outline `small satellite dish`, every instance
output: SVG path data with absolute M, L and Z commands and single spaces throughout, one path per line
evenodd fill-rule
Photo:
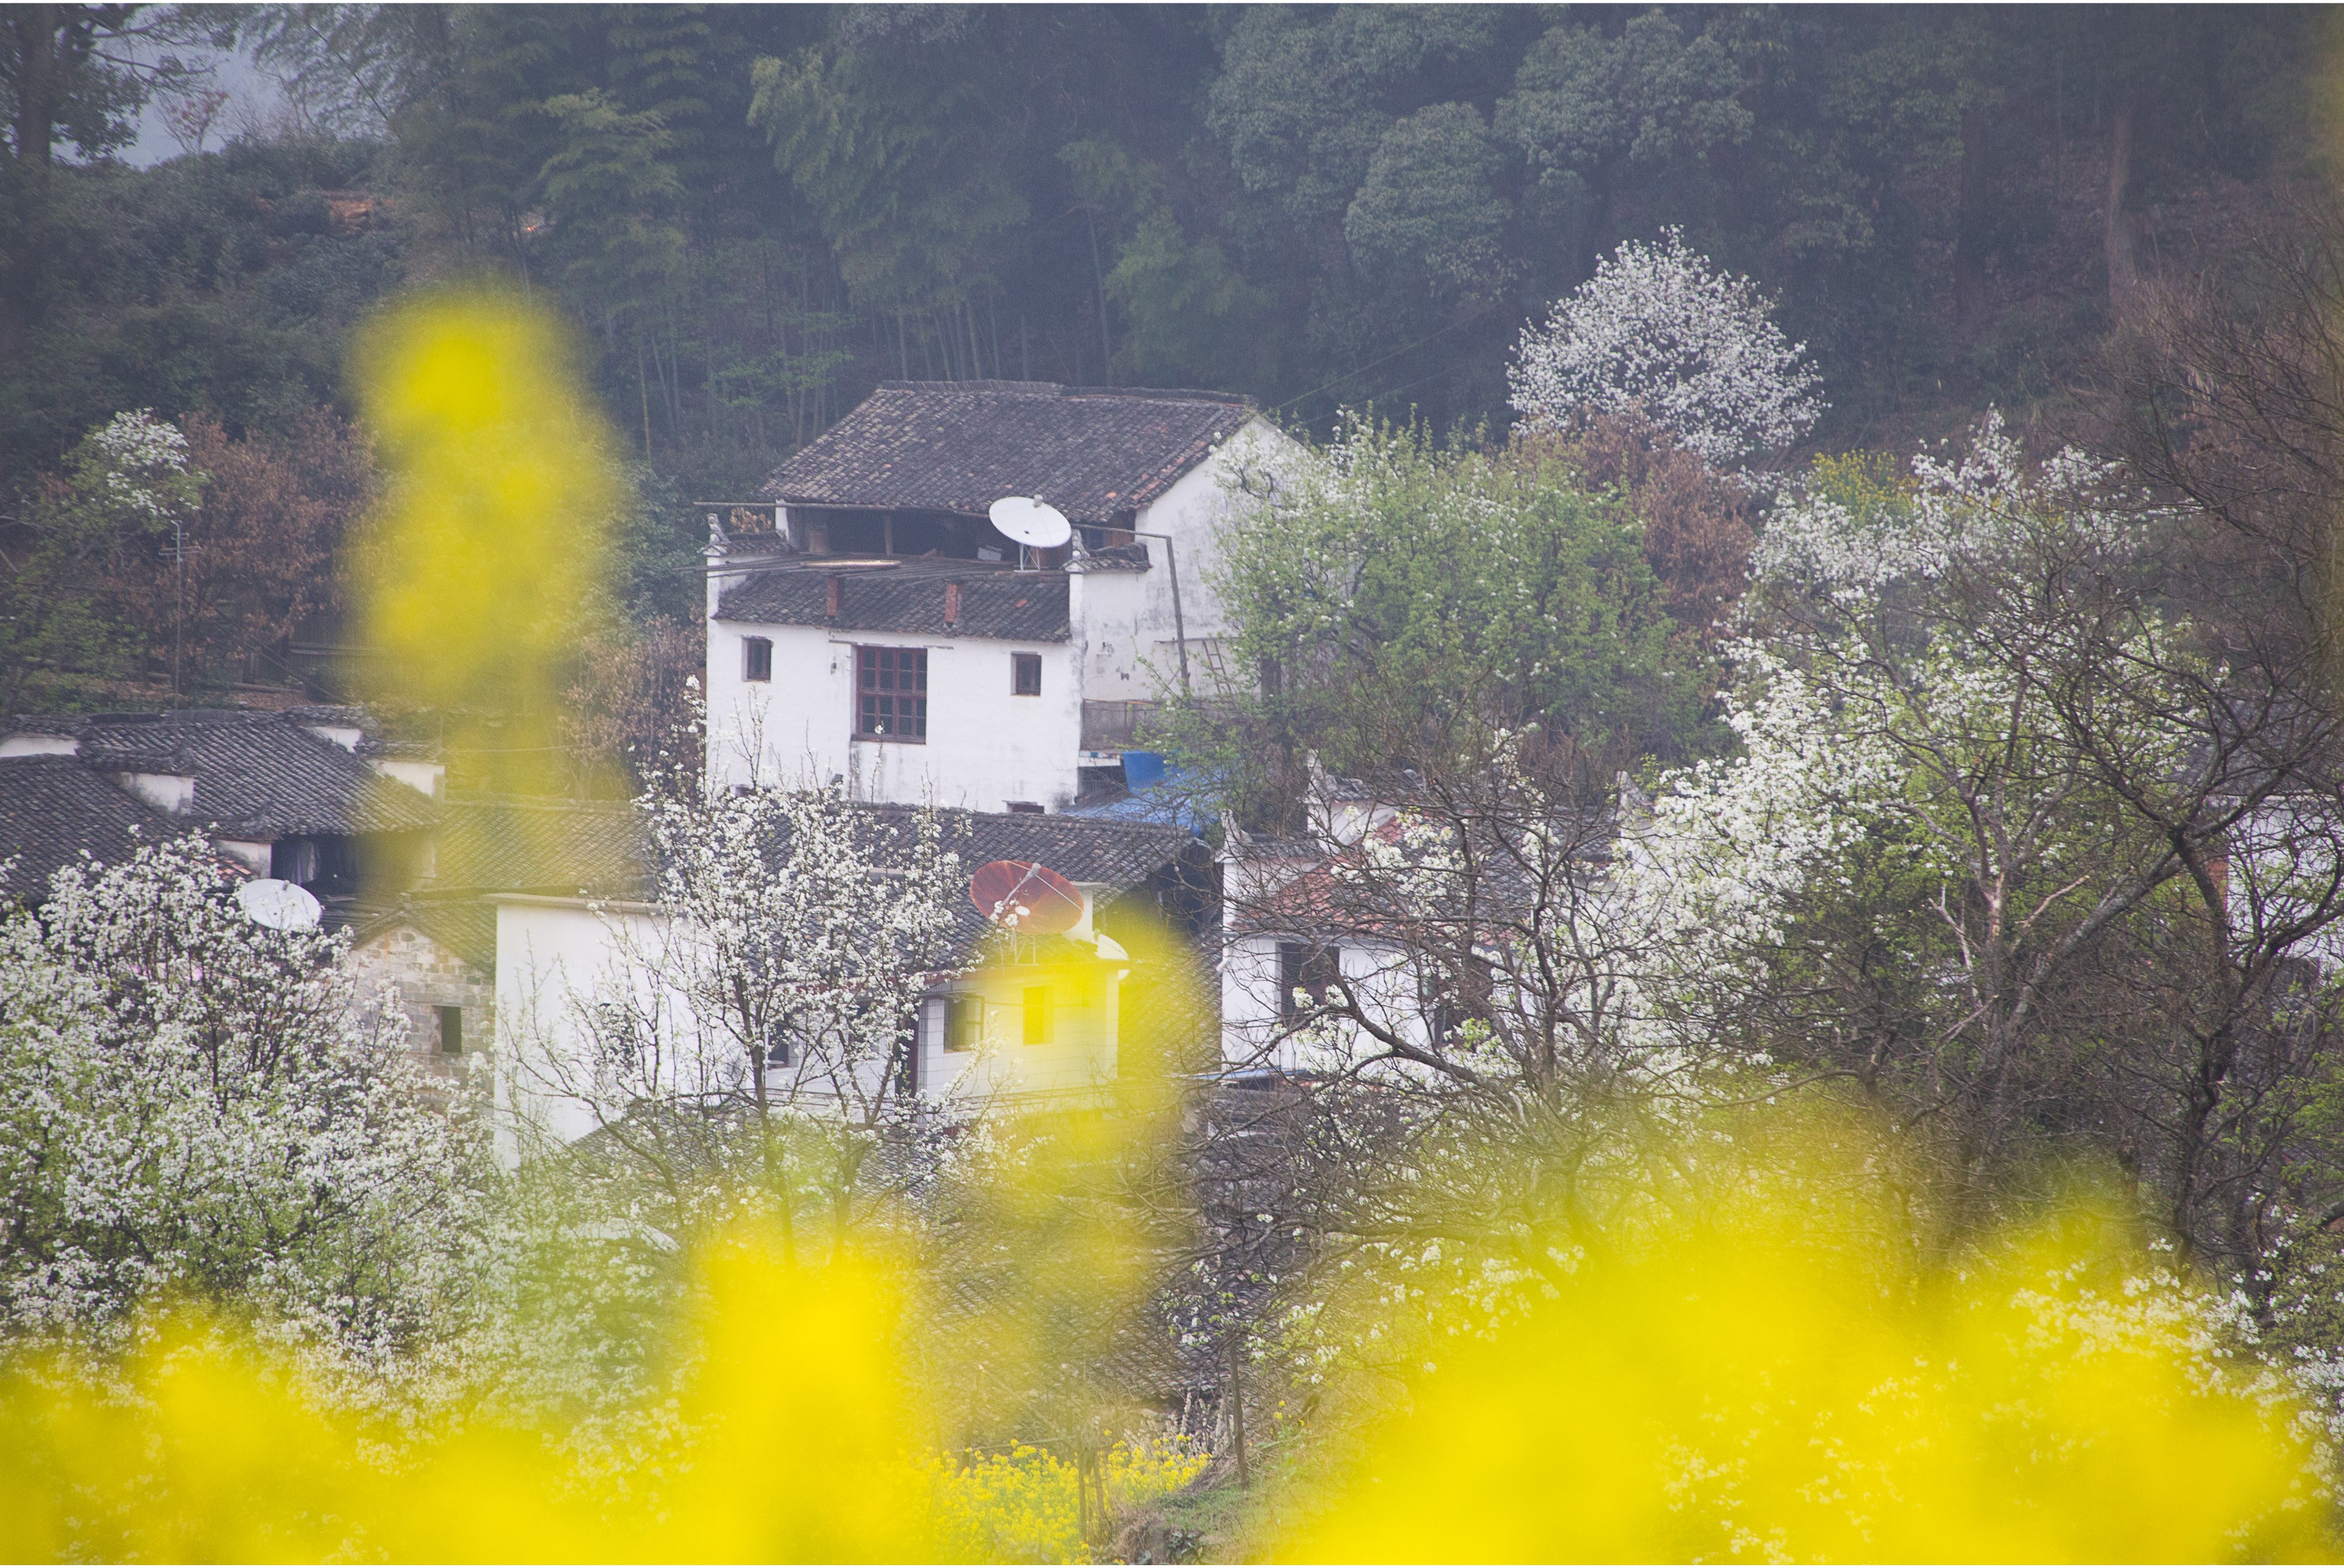
M 298 884 L 278 879 L 255 879 L 241 885 L 234 895 L 243 910 L 258 924 L 269 929 L 284 930 L 314 929 L 319 922 L 322 908 L 317 898 Z
M 1024 934 L 1056 934 L 1069 930 L 1082 920 L 1085 900 L 1079 890 L 1057 873 L 1037 864 L 1011 860 L 996 860 L 979 867 L 969 881 L 970 899 L 989 921 Z
M 999 532 L 1019 544 L 1035 548 L 1051 548 L 1066 544 L 1072 537 L 1071 524 L 1057 509 L 1036 498 L 1014 496 L 999 498 L 988 509 L 989 519 Z

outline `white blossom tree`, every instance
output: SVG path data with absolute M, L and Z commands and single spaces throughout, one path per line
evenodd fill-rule
M 60 869 L 38 914 L 18 910 L 0 922 L 0 1317 L 15 1332 L 61 1336 L 101 1349 L 137 1324 L 140 1308 L 182 1296 L 258 1322 L 363 1369 L 388 1370 L 455 1334 L 479 1290 L 489 1166 L 470 1122 L 429 1110 L 392 1009 L 368 1009 L 341 960 L 342 937 L 258 926 L 232 898 L 241 878 L 197 837 L 145 849 L 119 866 Z
M 1906 480 L 1861 503 L 1808 492 L 1778 508 L 1764 537 L 1730 715 L 1742 751 L 1669 776 L 1645 828 L 1627 838 L 1627 879 L 1671 933 L 1668 1028 L 1738 1049 L 1755 1066 L 1837 1078 L 1931 1151 L 1952 1195 L 1947 1234 L 1983 1223 L 2014 1171 L 2076 1138 L 2134 1160 L 2183 1244 L 2244 1256 L 2315 1077 L 2307 1069 L 2335 1031 L 2333 999 L 2300 980 L 2344 907 L 2344 828 L 2333 720 L 2316 700 L 2321 671 L 2258 660 L 2155 600 L 2159 558 L 2189 520 L 2151 508 L 2117 469 L 2069 450 L 2035 466 L 1991 417 L 1957 453 L 1918 457 Z
M 656 1226 L 691 1231 L 744 1204 L 770 1212 L 789 1231 L 806 1203 L 824 1204 L 841 1227 L 862 1188 L 867 1161 L 898 1146 L 919 1118 L 917 1004 L 957 963 L 955 941 L 965 902 L 957 856 L 944 848 L 936 813 L 864 808 L 834 790 L 702 790 L 687 786 L 651 791 L 639 803 L 652 863 L 649 898 L 635 906 L 602 905 L 609 960 L 556 1003 L 576 1049 L 534 1049 L 524 1058 L 525 1090 L 580 1106 L 592 1123 L 596 1161 L 611 1150 L 662 1211 Z
M 1804 362 L 1804 345 L 1790 343 L 1771 317 L 1772 304 L 1751 278 L 1716 270 L 1672 226 L 1653 244 L 1627 240 L 1584 283 L 1553 306 L 1545 322 L 1524 328 L 1510 374 L 1512 407 L 1530 428 L 1559 428 L 1583 414 L 1640 414 L 1719 470 L 1797 441 L 1824 412 L 1819 378 Z

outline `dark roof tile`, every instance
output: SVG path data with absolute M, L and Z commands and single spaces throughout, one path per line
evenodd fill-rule
M 185 827 L 66 755 L 0 758 L 0 900 L 39 900 L 53 871 L 86 857 L 102 863 L 126 859 L 140 846 L 168 840 Z
M 809 565 L 759 573 L 722 595 L 716 619 L 774 625 L 832 626 L 843 629 L 1036 642 L 1065 641 L 1071 636 L 1067 577 L 1059 572 L 1012 573 L 941 573 L 933 569 L 865 568 L 827 572 Z M 945 622 L 946 586 L 953 580 L 961 584 L 959 618 L 954 624 Z M 828 615 L 828 583 L 834 577 L 839 586 L 839 613 L 834 619 Z
M 475 801 L 450 804 L 442 821 L 436 870 L 418 908 L 432 894 L 499 892 L 619 900 L 643 900 L 653 892 L 648 839 L 632 808 L 538 801 Z M 1103 903 L 1138 888 L 1182 856 L 1193 839 L 1179 829 L 1052 815 L 940 809 L 942 844 L 969 871 L 993 859 L 1040 862 L 1076 882 L 1104 890 Z M 864 806 L 882 829 L 908 843 L 919 813 L 913 806 Z M 972 946 L 987 932 L 974 905 L 966 905 L 958 936 Z
M 199 709 L 84 716 L 76 728 L 82 766 L 98 771 L 153 771 L 187 774 L 197 780 L 189 823 L 215 824 L 225 835 L 270 839 L 290 834 L 342 834 L 428 828 L 437 817 L 433 801 L 409 787 L 382 775 L 345 748 L 313 733 L 293 716 L 278 713 Z M 11 728 L 49 733 L 45 723 L 20 719 Z
M 443 809 L 429 889 L 438 891 L 530 893 L 562 897 L 641 898 L 649 890 L 649 844 L 631 806 L 557 801 L 489 799 L 449 803 Z
M 1102 523 L 1152 500 L 1256 415 L 1249 401 L 1229 395 L 1197 391 L 1076 388 L 1046 382 L 886 382 L 827 432 L 785 462 L 763 487 L 764 497 L 797 505 L 936 509 L 982 516 L 993 501 L 1008 495 L 1037 496 L 1077 523 Z
M 361 944 L 384 931 L 403 925 L 418 930 L 485 978 L 494 979 L 497 953 L 497 920 L 494 907 L 475 898 L 407 898 L 395 904 L 361 912 L 349 921 L 354 944 Z

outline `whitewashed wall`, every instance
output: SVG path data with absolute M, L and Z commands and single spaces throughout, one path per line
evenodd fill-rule
M 840 778 L 863 799 L 1001 811 L 1012 801 L 1031 801 L 1055 809 L 1072 800 L 1076 789 L 1082 703 L 1073 645 L 778 626 L 711 622 L 709 665 L 711 772 L 724 783 L 824 784 Z M 928 649 L 928 734 L 924 744 L 853 740 L 854 650 L 856 643 Z M 773 643 L 773 680 L 743 681 L 742 643 L 749 636 L 767 636 Z M 1014 695 L 1012 657 L 1017 652 L 1036 653 L 1043 662 L 1040 696 Z
M 1202 689 L 1218 665 L 1215 651 L 1229 632 L 1227 612 L 1211 583 L 1221 556 L 1219 539 L 1232 515 L 1232 484 L 1240 468 L 1276 470 L 1299 452 L 1295 441 L 1258 417 L 1240 428 L 1207 460 L 1185 475 L 1138 513 L 1137 528 L 1169 536 L 1177 556 L 1181 615 L 1189 646 L 1192 678 Z M 1151 570 L 1138 576 L 1141 598 L 1137 653 L 1167 692 L 1177 687 L 1177 652 L 1170 569 L 1164 539 L 1141 539 L 1150 551 Z
M 661 917 L 639 907 L 592 909 L 584 900 L 507 895 L 499 899 L 495 1010 L 507 1068 L 500 1085 L 500 1106 L 537 1137 L 569 1142 L 600 1125 L 590 1093 L 592 1040 L 581 1019 L 594 1004 L 616 999 L 643 982 L 630 971 L 629 950 L 650 951 L 661 937 Z M 983 1045 L 976 1050 L 947 1050 L 945 996 L 932 996 L 921 1003 L 918 1081 L 923 1097 L 974 1111 L 992 1105 L 1089 1097 L 1111 1085 L 1116 1073 L 1122 953 L 1111 941 L 1100 940 L 1096 963 L 986 969 L 958 982 L 957 990 L 981 998 L 985 1009 Z M 1023 989 L 1039 982 L 1054 990 L 1051 1040 L 1030 1046 L 1024 1040 Z M 688 1028 L 688 1016 L 672 996 L 658 1010 L 674 1030 Z M 522 1140 L 508 1131 L 499 1147 L 509 1161 L 518 1158 Z M 667 1040 L 671 1056 L 689 1056 L 689 1040 Z
M 1229 1068 L 1273 1066 L 1285 1071 L 1320 1070 L 1335 1064 L 1314 1047 L 1279 1037 L 1284 1027 L 1278 943 L 1296 938 L 1258 933 L 1230 939 L 1225 946 L 1222 966 L 1223 1059 Z M 1350 940 L 1339 944 L 1339 971 L 1360 996 L 1369 1018 L 1410 1045 L 1423 1046 L 1430 1040 L 1430 1021 L 1423 1009 L 1418 973 L 1404 953 L 1391 946 Z M 1381 1045 L 1352 1024 L 1325 1026 L 1339 1060 L 1348 1051 L 1382 1050 Z

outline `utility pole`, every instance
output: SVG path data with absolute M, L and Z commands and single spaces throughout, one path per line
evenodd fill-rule
M 1228 1339 L 1228 1392 L 1240 1489 L 1249 1490 L 1250 1484 L 1244 1412 L 1244 1400 L 1241 1372 L 1243 1330 L 1240 1325 Z
M 185 587 L 185 551 L 183 520 L 175 511 L 173 518 L 175 565 L 175 631 L 171 691 L 175 703 L 180 696 L 184 644 Z

